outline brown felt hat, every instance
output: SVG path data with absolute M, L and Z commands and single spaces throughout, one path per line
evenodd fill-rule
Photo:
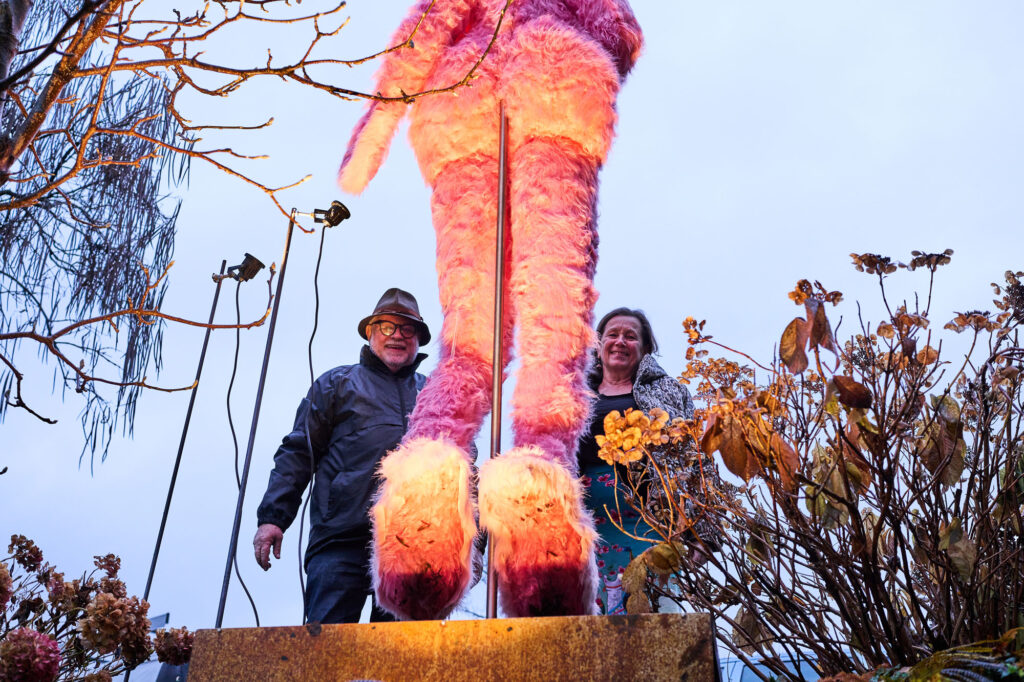
M 394 315 L 411 321 L 416 326 L 420 345 L 425 345 L 430 341 L 431 335 L 428 327 L 420 315 L 417 302 L 413 295 L 403 290 L 394 287 L 387 290 L 379 300 L 372 314 L 362 319 L 358 325 L 358 333 L 362 338 L 367 339 L 366 328 L 374 317 L 385 314 Z

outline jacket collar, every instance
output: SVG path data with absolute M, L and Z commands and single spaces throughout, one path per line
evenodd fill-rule
M 368 345 L 364 345 L 361 350 L 360 355 L 360 364 L 376 372 L 389 376 L 401 378 L 407 377 L 415 373 L 418 367 L 424 359 L 428 357 L 427 354 L 419 353 L 411 364 L 404 367 L 400 368 L 398 372 L 392 372 L 384 362 L 374 354 Z
M 634 386 L 650 383 L 660 378 L 668 376 L 667 372 L 660 366 L 651 354 L 647 354 L 642 357 L 638 367 Z

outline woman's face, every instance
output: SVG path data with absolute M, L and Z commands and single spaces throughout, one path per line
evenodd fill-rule
M 605 371 L 610 370 L 617 374 L 633 376 L 639 364 L 642 353 L 642 329 L 639 320 L 631 316 L 621 315 L 610 319 L 606 325 L 600 341 L 600 358 Z

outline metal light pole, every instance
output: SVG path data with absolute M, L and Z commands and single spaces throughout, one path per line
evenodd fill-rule
M 274 302 L 254 408 L 245 458 L 241 477 L 228 553 L 215 623 L 215 627 L 219 629 L 222 625 L 232 566 L 236 553 L 245 493 L 262 401 L 270 355 L 282 294 L 288 260 L 288 256 L 296 219 L 297 210 L 293 208 L 289 220 L 284 253 L 281 262 L 281 269 Z
M 281 262 L 281 267 L 266 344 L 241 478 L 232 530 L 215 625 L 218 629 L 222 626 L 228 588 L 230 583 L 231 569 L 235 559 L 243 505 L 262 401 L 269 361 L 282 294 L 291 243 L 297 216 L 301 213 L 293 207 L 289 220 L 285 247 Z M 311 213 L 302 213 L 302 215 L 311 215 L 317 223 L 323 223 L 328 227 L 334 227 L 351 216 L 349 210 L 340 201 L 333 201 L 328 209 L 316 209 Z
M 504 237 L 506 212 L 507 134 L 508 123 L 503 101 L 500 106 L 500 131 L 498 208 L 496 236 L 494 335 L 492 366 L 492 397 L 490 458 L 496 458 L 501 445 L 501 421 L 503 366 L 503 303 L 505 252 L 505 241 Z M 488 537 L 487 585 L 487 618 L 497 618 L 497 585 L 493 555 L 493 537 Z
M 216 286 L 201 352 L 195 376 L 195 383 L 192 389 L 170 482 L 145 588 L 143 598 L 148 601 L 168 516 L 170 506 L 183 453 L 185 443 L 207 351 L 226 265 L 226 260 L 222 260 L 219 273 L 221 277 L 213 276 Z

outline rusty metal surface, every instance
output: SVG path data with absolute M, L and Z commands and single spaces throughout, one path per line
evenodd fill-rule
M 414 680 L 456 682 L 466 680 L 524 681 L 537 680 L 683 680 L 690 682 L 713 682 L 717 677 L 712 620 L 707 614 L 654 614 L 641 616 L 602 616 L 462 621 L 436 621 L 294 627 L 205 630 L 197 632 L 189 674 L 190 682 L 344 680 L 379 680 L 383 682 Z

